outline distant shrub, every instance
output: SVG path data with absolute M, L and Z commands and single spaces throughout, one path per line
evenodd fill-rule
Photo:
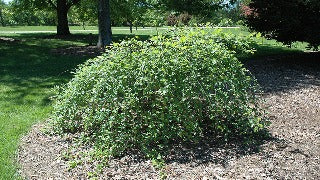
M 221 19 L 221 20 L 217 25 L 221 27 L 229 27 L 234 26 L 235 23 L 230 19 L 228 18 L 223 18 L 225 19 Z
M 72 80 L 60 89 L 55 101 L 53 119 L 54 129 L 58 132 L 81 132 L 83 138 L 92 141 L 98 147 L 111 155 L 119 155 L 129 149 L 135 148 L 147 153 L 160 150 L 167 147 L 171 143 L 177 141 L 196 141 L 202 136 L 209 132 L 225 136 L 246 136 L 258 131 L 264 127 L 263 115 L 257 104 L 259 90 L 255 80 L 248 73 L 241 63 L 235 58 L 235 53 L 245 53 L 252 52 L 251 43 L 254 43 L 251 37 L 242 38 L 242 37 L 224 33 L 220 30 L 215 30 L 196 28 L 190 29 L 179 29 L 154 37 L 148 41 L 139 41 L 134 39 L 116 44 L 103 55 L 91 60 L 80 66 Z
M 190 20 L 192 19 L 192 16 L 186 12 L 182 13 L 181 13 L 178 18 L 179 19 L 179 23 L 182 23 L 184 25 L 188 25 Z
M 190 21 L 192 18 L 192 16 L 186 12 L 182 13 L 177 16 L 174 14 L 170 14 L 167 18 L 167 25 L 172 26 L 181 26 L 188 25 Z
M 167 21 L 167 25 L 170 26 L 174 26 L 178 24 L 178 17 L 176 15 L 172 14 L 170 14 L 169 16 L 168 14 Z

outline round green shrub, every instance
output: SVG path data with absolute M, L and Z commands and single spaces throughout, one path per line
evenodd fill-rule
M 103 55 L 88 61 L 79 67 L 74 77 L 69 83 L 62 87 L 56 97 L 53 116 L 52 116 L 54 128 L 57 132 L 64 132 L 81 133 L 83 138 L 91 141 L 110 155 L 119 155 L 129 149 L 136 148 L 145 152 L 165 148 L 169 144 L 176 141 L 195 141 L 208 132 L 212 134 L 227 136 L 241 136 L 251 134 L 263 128 L 264 124 L 261 111 L 257 104 L 258 87 L 255 80 L 248 73 L 241 63 L 236 59 L 235 54 L 246 53 L 252 51 L 251 45 L 253 41 L 251 37 L 243 37 L 225 33 L 220 30 L 213 30 L 201 28 L 183 28 L 168 32 L 163 35 L 156 36 L 147 41 L 139 41 L 134 39 L 116 44 Z

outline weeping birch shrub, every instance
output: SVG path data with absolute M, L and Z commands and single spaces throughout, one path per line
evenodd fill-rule
M 247 136 L 264 129 L 265 123 L 262 110 L 257 106 L 259 89 L 255 80 L 237 59 L 234 54 L 243 54 L 253 52 L 252 46 L 254 42 L 251 36 L 245 37 L 232 35 L 218 30 L 195 28 L 183 28 L 168 32 L 162 35 L 155 36 L 148 41 L 139 41 L 134 39 L 116 44 L 103 55 L 88 61 L 77 69 L 72 80 L 60 88 L 55 99 L 54 112 L 52 118 L 54 130 L 59 133 L 81 133 L 81 137 L 90 141 L 109 155 L 114 156 L 120 155 L 130 149 L 139 149 L 145 153 L 157 151 L 164 149 L 170 144 L 179 141 L 196 141 L 201 137 L 210 133 L 211 137 L 220 136 Z

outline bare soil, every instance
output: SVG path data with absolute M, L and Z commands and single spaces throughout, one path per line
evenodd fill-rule
M 320 179 L 320 57 L 319 53 L 296 54 L 267 57 L 244 63 L 245 65 L 257 79 L 265 93 L 263 97 L 268 107 L 269 115 L 272 125 L 267 129 L 272 137 L 259 139 L 256 144 L 248 146 L 240 142 L 220 143 L 214 138 L 208 138 L 199 144 L 181 145 L 175 146 L 166 158 L 166 166 L 164 171 L 168 179 Z M 92 151 L 86 147 L 77 147 L 72 134 L 62 137 L 48 135 L 42 131 L 44 124 L 36 124 L 27 136 L 23 137 L 18 155 L 18 161 L 21 166 L 21 174 L 28 179 L 88 179 L 93 176 L 102 179 L 159 179 L 161 175 L 152 165 L 152 163 L 135 152 L 123 157 L 110 160 L 108 166 L 102 167 L 101 171 L 97 172 L 98 163 L 82 153 Z

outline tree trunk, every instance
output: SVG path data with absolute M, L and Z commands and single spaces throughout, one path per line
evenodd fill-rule
M 110 4 L 109 0 L 99 0 L 98 5 L 98 16 L 99 34 L 99 38 L 97 46 L 100 48 L 105 48 L 106 46 L 111 44 L 112 36 L 111 26 L 110 11 Z
M 83 30 L 87 30 L 85 28 L 85 22 L 84 21 L 82 22 Z
M 1 24 L 4 28 L 5 26 L 5 24 L 2 12 L 2 9 L 0 9 L 0 18 Z
M 68 22 L 68 11 L 70 7 L 67 5 L 67 1 L 65 0 L 58 0 L 57 3 L 57 12 L 58 20 L 57 31 L 57 35 L 70 35 L 70 32 Z
M 129 26 L 130 30 L 131 35 L 133 32 L 133 23 L 130 21 L 128 21 Z

